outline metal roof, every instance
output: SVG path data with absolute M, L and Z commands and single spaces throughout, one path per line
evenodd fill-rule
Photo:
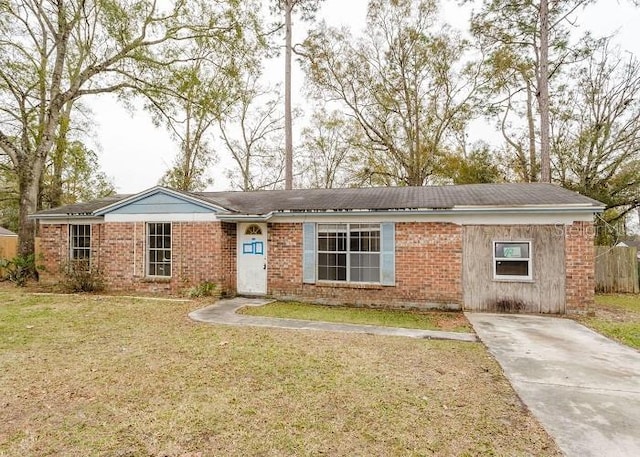
M 346 211 L 361 210 L 418 210 L 433 209 L 444 210 L 462 207 L 474 207 L 507 208 L 537 206 L 552 207 L 562 207 L 573 206 L 596 210 L 604 208 L 602 203 L 556 185 L 544 183 L 506 183 L 502 184 L 482 184 L 414 187 L 385 187 L 329 189 L 305 189 L 243 192 L 239 191 L 215 192 L 183 192 L 183 194 L 223 208 L 231 214 L 262 215 L 277 212 Z M 118 195 L 90 202 L 64 206 L 36 213 L 34 217 L 43 217 L 78 215 L 90 215 L 121 200 L 131 197 L 131 195 Z

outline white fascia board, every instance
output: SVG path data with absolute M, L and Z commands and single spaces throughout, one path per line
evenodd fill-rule
M 269 213 L 262 215 L 238 214 L 217 214 L 218 220 L 228 222 L 267 222 L 273 217 L 274 213 Z
M 199 222 L 218 221 L 220 220 L 215 213 L 170 213 L 148 214 L 108 214 L 110 213 L 104 215 L 104 221 L 107 222 Z
M 100 223 L 104 221 L 103 217 L 76 215 L 63 216 L 65 215 L 57 215 L 53 216 L 45 217 L 40 217 L 36 218 L 39 223 L 43 225 L 76 224 L 83 224 Z
M 375 223 L 386 222 L 441 222 L 462 225 L 569 225 L 576 221 L 593 222 L 595 213 L 581 211 L 553 213 L 477 213 L 473 214 L 449 212 L 428 212 L 416 213 L 395 211 L 397 212 L 358 212 L 310 213 L 294 214 L 278 213 L 273 215 L 270 222 L 289 222 L 296 223 L 309 222 L 338 223 L 358 221 Z
M 548 204 L 540 205 L 531 204 L 527 205 L 515 206 L 456 206 L 451 209 L 451 211 L 460 212 L 470 212 L 474 213 L 481 212 L 548 212 L 581 211 L 580 210 L 594 213 L 603 211 L 607 208 L 603 205 L 594 206 L 594 205 L 587 203 L 577 203 L 575 204 L 549 205 Z

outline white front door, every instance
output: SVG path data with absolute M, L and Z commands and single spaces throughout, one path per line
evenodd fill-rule
M 256 294 L 258 295 L 267 293 L 267 228 L 266 224 L 254 223 L 238 223 L 237 270 L 237 291 L 241 294 Z

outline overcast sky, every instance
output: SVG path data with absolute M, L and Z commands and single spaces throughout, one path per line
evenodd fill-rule
M 159 179 L 170 166 L 177 151 L 177 146 L 163 129 L 154 127 L 148 114 L 141 110 L 132 113 L 126 110 L 111 95 L 92 98 L 89 104 L 93 112 L 94 125 L 93 138 L 90 142 L 98 154 L 103 171 L 113 179 L 119 193 L 134 193 L 156 185 Z M 589 7 L 580 18 L 582 24 L 597 35 L 617 33 L 616 42 L 624 49 L 640 56 L 640 8 L 634 8 L 622 0 L 600 0 L 598 5 Z M 367 0 L 326 0 L 317 18 L 335 26 L 348 25 L 356 30 L 362 28 L 365 19 Z M 441 4 L 445 20 L 456 28 L 467 28 L 470 8 L 459 8 L 456 0 L 442 0 Z M 220 163 L 211 170 L 215 181 L 209 190 L 227 190 L 229 185 L 222 172 L 231 165 L 222 157 Z M 300 71 L 293 71 L 293 103 L 305 104 L 302 92 L 303 76 Z M 273 81 L 283 80 L 283 62 L 277 61 L 267 65 L 268 77 Z M 306 24 L 293 24 L 297 42 L 304 38 Z M 294 124 L 294 150 L 296 134 L 300 127 Z M 224 155 L 224 150 L 220 150 L 220 155 Z

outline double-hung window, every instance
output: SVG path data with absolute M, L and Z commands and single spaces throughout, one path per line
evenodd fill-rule
M 531 249 L 531 241 L 494 241 L 493 246 L 493 264 L 494 278 L 505 280 L 532 280 Z
M 89 262 L 91 257 L 91 225 L 87 224 L 75 224 L 70 226 L 69 238 L 70 242 L 70 253 L 69 251 L 70 260 L 75 261 L 82 261 Z
M 380 224 L 318 224 L 317 245 L 317 280 L 356 282 L 380 282 Z
M 171 223 L 147 223 L 147 276 L 171 277 L 171 272 L 172 255 L 171 246 Z

